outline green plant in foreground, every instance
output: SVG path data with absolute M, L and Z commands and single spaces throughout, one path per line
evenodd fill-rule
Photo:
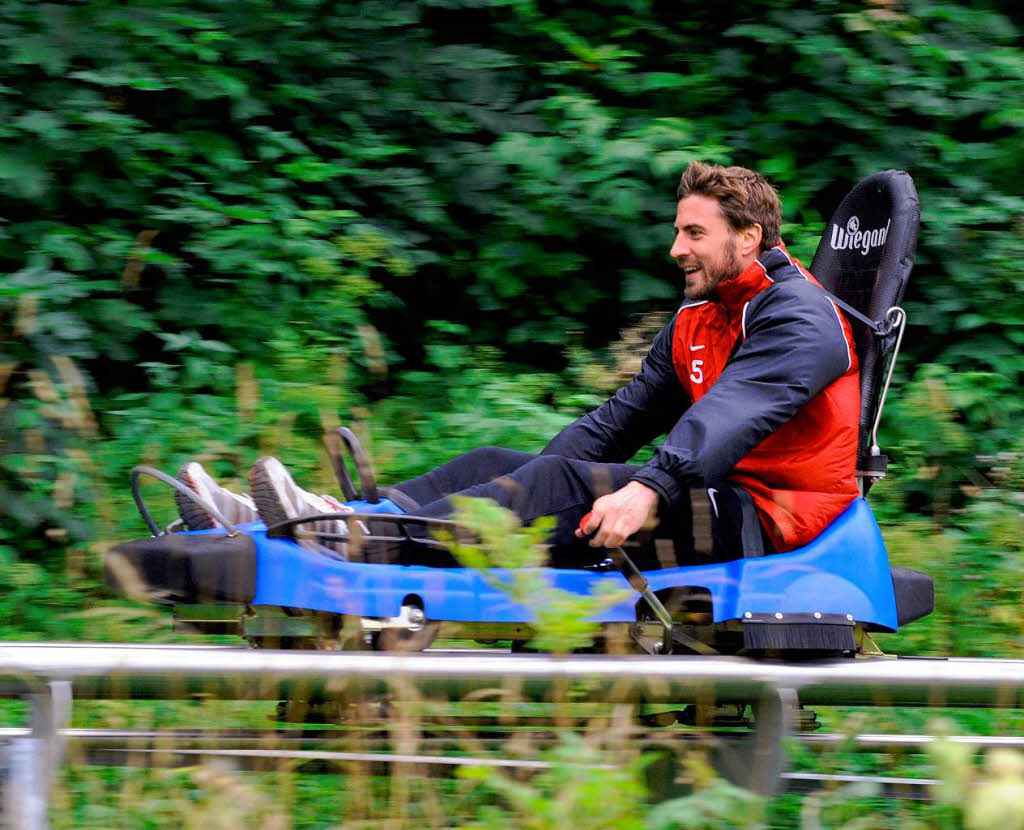
M 572 828 L 631 830 L 718 830 L 764 827 L 765 799 L 718 778 L 698 754 L 689 756 L 683 761 L 695 788 L 694 793 L 652 805 L 644 772 L 657 756 L 652 754 L 634 754 L 624 759 L 572 733 L 563 733 L 559 743 L 542 757 L 550 766 L 527 781 L 513 780 L 494 767 L 468 767 L 460 770 L 459 777 L 478 782 L 485 791 L 498 796 L 499 802 L 480 805 L 476 820 L 461 826 L 466 830 L 496 830 L 513 827 L 540 830 Z
M 929 747 L 928 754 L 942 783 L 937 789 L 936 800 L 947 808 L 967 830 L 1022 830 L 1024 826 L 1024 754 L 1007 748 L 994 748 L 985 755 L 983 767 L 979 768 L 974 762 L 974 750 L 971 746 L 941 738 Z M 939 721 L 932 726 L 939 735 L 949 734 L 952 725 Z
M 550 766 L 527 781 L 515 781 L 493 767 L 469 767 L 459 771 L 460 777 L 475 781 L 499 797 L 502 805 L 489 803 L 480 806 L 476 820 L 462 826 L 482 830 L 516 827 L 532 830 L 578 827 L 601 829 L 641 830 L 645 827 L 644 816 L 647 793 L 642 774 L 644 759 L 636 758 L 625 764 L 608 764 L 604 753 L 577 736 L 567 732 L 558 746 L 545 755 Z
M 548 558 L 546 538 L 555 525 L 552 517 L 541 517 L 531 525 L 523 527 L 514 513 L 488 499 L 452 498 L 455 508 L 454 520 L 478 541 L 468 542 L 458 534 L 445 540 L 453 555 L 466 566 L 477 570 L 485 581 L 505 593 L 510 599 L 534 613 L 533 627 L 536 633 L 529 645 L 540 650 L 563 653 L 592 646 L 599 625 L 591 619 L 601 611 L 625 600 L 632 592 L 628 589 L 607 588 L 602 584 L 594 595 L 582 596 L 554 587 L 549 573 L 543 568 Z M 509 574 L 501 574 L 500 569 L 511 569 Z
M 695 793 L 650 807 L 650 794 L 642 773 L 657 756 L 632 754 L 626 760 L 569 732 L 562 732 L 559 743 L 543 757 L 550 766 L 528 781 L 513 780 L 493 767 L 467 767 L 459 773 L 462 778 L 476 781 L 499 797 L 501 804 L 481 804 L 476 821 L 464 826 L 484 830 L 508 827 L 540 829 L 570 827 L 669 830 L 679 828 L 763 827 L 764 799 L 721 780 L 700 759 L 687 758 Z M 592 596 L 580 596 L 554 587 L 544 567 L 548 556 L 545 540 L 555 521 L 547 516 L 524 528 L 512 512 L 487 499 L 455 498 L 455 521 L 476 539 L 471 544 L 455 535 L 446 540 L 452 553 L 466 566 L 477 569 L 484 579 L 533 612 L 536 635 L 529 645 L 560 654 L 592 645 L 599 624 L 589 619 L 603 609 L 627 599 L 631 590 L 604 589 Z M 500 575 L 500 569 L 516 569 L 512 575 Z

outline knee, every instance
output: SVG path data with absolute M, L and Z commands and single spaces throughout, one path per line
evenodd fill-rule
M 496 446 L 487 446 L 472 449 L 460 457 L 479 465 L 488 465 L 497 461 L 501 460 L 508 451 Z
M 498 474 L 510 471 L 528 461 L 531 456 L 525 453 L 496 446 L 486 446 L 471 450 L 460 457 L 473 463 L 476 468 L 494 470 Z
M 548 478 L 567 475 L 573 470 L 569 459 L 565 457 L 556 455 L 542 455 L 536 457 L 523 466 L 518 472 L 523 474 Z
M 567 469 L 572 466 L 572 461 L 568 457 L 560 455 L 540 455 L 532 463 L 536 463 L 539 467 L 547 469 Z
M 485 446 L 483 447 L 479 447 L 469 451 L 468 455 L 473 455 L 479 457 L 499 457 L 510 453 L 511 451 L 501 447 L 495 446 Z

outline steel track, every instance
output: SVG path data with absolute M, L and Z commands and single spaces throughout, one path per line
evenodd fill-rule
M 0 683 L 8 695 L 32 694 L 46 678 L 68 680 L 75 698 L 264 699 L 308 698 L 342 687 L 358 695 L 396 693 L 396 683 L 423 694 L 461 698 L 512 683 L 524 700 L 548 700 L 560 688 L 584 682 L 590 700 L 626 695 L 650 703 L 681 703 L 710 698 L 719 703 L 750 703 L 766 691 L 793 690 L 806 705 L 893 706 L 971 706 L 1024 708 L 1024 660 L 888 658 L 838 659 L 819 662 L 789 663 L 731 657 L 574 655 L 558 658 L 547 655 L 495 653 L 491 651 L 402 653 L 302 651 L 182 646 L 169 648 L 124 645 L 11 643 L 0 645 Z
M 396 766 L 413 767 L 428 775 L 449 775 L 462 766 L 487 767 L 534 774 L 554 766 L 543 758 L 504 757 L 500 754 L 461 756 L 440 754 L 459 742 L 458 737 L 426 737 L 417 741 L 418 753 L 387 752 L 386 727 L 365 735 L 355 735 L 342 729 L 303 730 L 203 729 L 142 730 L 106 729 L 62 729 L 61 736 L 67 743 L 71 763 L 93 766 L 119 766 L 153 768 L 190 767 L 201 761 L 216 759 L 229 762 L 233 768 L 245 771 L 273 771 L 304 774 L 338 773 L 362 775 L 385 774 Z M 840 784 L 858 783 L 876 786 L 881 797 L 915 800 L 930 799 L 930 790 L 941 782 L 934 779 L 876 775 L 827 774 L 801 771 L 782 773 L 782 783 L 789 793 L 808 793 Z M 875 752 L 893 750 L 922 752 L 940 737 L 928 735 L 858 734 L 816 734 L 798 736 L 798 740 L 814 749 L 842 745 L 848 749 Z M 624 742 L 664 744 L 666 739 L 705 744 L 724 741 L 738 744 L 751 739 L 734 733 L 687 731 L 637 730 L 624 736 Z M 980 750 L 997 747 L 1024 748 L 1024 736 L 942 736 L 942 739 Z M 476 749 L 504 749 L 512 733 L 474 737 Z M 540 751 L 554 744 L 556 735 L 546 729 L 529 733 L 527 746 Z M 18 728 L 0 728 L 0 742 L 27 736 L 30 730 Z M 362 743 L 362 751 L 350 751 L 334 748 L 347 743 Z M 594 768 L 612 768 L 612 764 L 599 764 Z
M 0 643 L 0 694 L 28 701 L 31 730 L 8 734 L 5 820 L 13 827 L 42 827 L 52 784 L 64 758 L 98 764 L 191 765 L 214 755 L 241 769 L 387 775 L 397 765 L 415 775 L 448 775 L 459 766 L 488 764 L 527 773 L 546 770 L 545 738 L 534 717 L 534 740 L 515 734 L 518 715 L 550 711 L 542 730 L 583 725 L 589 712 L 571 707 L 587 702 L 610 704 L 615 718 L 603 713 L 581 733 L 608 746 L 659 750 L 675 764 L 674 740 L 702 741 L 722 776 L 766 797 L 785 789 L 800 791 L 859 780 L 890 796 L 922 798 L 934 782 L 890 776 L 832 776 L 786 769 L 785 740 L 806 725 L 806 706 L 923 707 L 994 707 L 1024 710 L 1024 660 L 878 658 L 791 662 L 722 657 L 509 654 L 490 649 L 397 653 L 281 650 L 202 646 Z M 243 734 L 202 730 L 119 734 L 68 729 L 74 701 L 89 699 L 287 701 L 283 716 L 350 714 L 363 731 L 323 730 L 315 739 L 295 729 Z M 481 708 L 471 717 L 434 717 L 437 724 L 410 719 L 424 741 L 405 739 L 392 752 L 383 737 L 402 733 L 402 722 L 370 719 L 422 701 L 443 701 L 466 712 L 471 702 L 547 703 L 548 710 Z M 737 723 L 738 704 L 757 711 L 745 734 L 666 727 L 655 730 L 630 725 L 639 705 L 695 705 L 698 723 Z M 900 754 L 922 750 L 933 735 L 814 735 L 797 738 L 818 749 L 837 746 L 875 752 L 897 747 Z M 978 739 L 961 736 L 957 739 L 980 746 L 1021 746 L 1021 738 Z M 480 720 L 485 715 L 493 728 L 488 734 Z

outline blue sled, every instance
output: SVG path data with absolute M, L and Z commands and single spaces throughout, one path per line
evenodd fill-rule
M 859 497 L 813 543 L 788 553 L 695 566 L 678 567 L 644 573 L 653 591 L 684 586 L 705 588 L 710 593 L 714 623 L 743 618 L 745 614 L 806 613 L 852 615 L 853 619 L 879 630 L 894 631 L 899 627 L 893 579 L 883 539 L 868 503 Z M 499 623 L 527 623 L 533 620 L 531 609 L 515 603 L 473 569 L 343 562 L 308 551 L 289 539 L 267 537 L 261 525 L 248 525 L 256 547 L 257 569 L 253 604 L 306 609 L 362 617 L 395 618 L 408 597 L 418 597 L 428 620 Z M 630 589 L 619 571 L 540 569 L 552 585 L 575 594 L 590 595 L 605 585 L 612 589 Z M 632 595 L 595 617 L 596 622 L 631 622 L 636 620 L 636 596 Z M 509 578 L 509 571 L 492 571 L 496 579 Z
M 238 609 L 234 616 L 242 632 L 264 630 L 250 620 L 259 607 L 288 617 L 277 630 L 286 638 L 302 617 L 355 618 L 392 627 L 415 607 L 421 620 L 455 624 L 470 632 L 474 625 L 509 625 L 525 631 L 535 617 L 530 608 L 512 601 L 499 583 L 515 578 L 517 571 L 494 569 L 485 574 L 471 569 L 343 561 L 283 536 L 268 537 L 264 525 L 255 522 L 240 526 L 233 537 L 221 530 L 164 534 L 116 546 L 106 557 L 107 581 L 113 586 L 157 602 L 208 614 L 210 605 Z M 891 568 L 882 537 L 869 505 L 859 497 L 812 543 L 789 553 L 644 572 L 649 586 L 663 602 L 670 594 L 698 600 L 702 625 L 741 622 L 745 647 L 814 649 L 830 642 L 847 651 L 855 649 L 854 625 L 865 631 L 892 631 L 931 612 L 935 595 L 929 576 L 906 568 Z M 649 618 L 645 604 L 618 570 L 577 570 L 542 568 L 532 571 L 553 586 L 579 596 L 619 591 L 621 596 L 592 619 L 603 624 L 632 623 Z M 227 631 L 225 616 L 214 621 L 200 615 L 205 631 Z

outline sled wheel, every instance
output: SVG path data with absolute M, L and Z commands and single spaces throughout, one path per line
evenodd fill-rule
M 424 619 L 420 627 L 414 629 L 410 628 L 384 628 L 376 635 L 375 646 L 378 651 L 401 652 L 416 652 L 423 651 L 431 645 L 438 635 L 441 623 Z
M 420 629 L 416 631 L 394 628 L 381 630 L 378 635 L 376 645 L 378 651 L 403 652 L 416 652 L 423 651 L 431 645 L 438 635 L 440 626 L 439 622 L 428 622 Z
M 430 646 L 436 638 L 440 629 L 440 622 L 428 620 L 424 610 L 422 599 L 415 595 L 407 595 L 404 600 L 396 617 L 383 620 L 384 626 L 374 634 L 373 641 L 374 648 L 379 651 L 404 652 L 415 652 L 422 651 Z

